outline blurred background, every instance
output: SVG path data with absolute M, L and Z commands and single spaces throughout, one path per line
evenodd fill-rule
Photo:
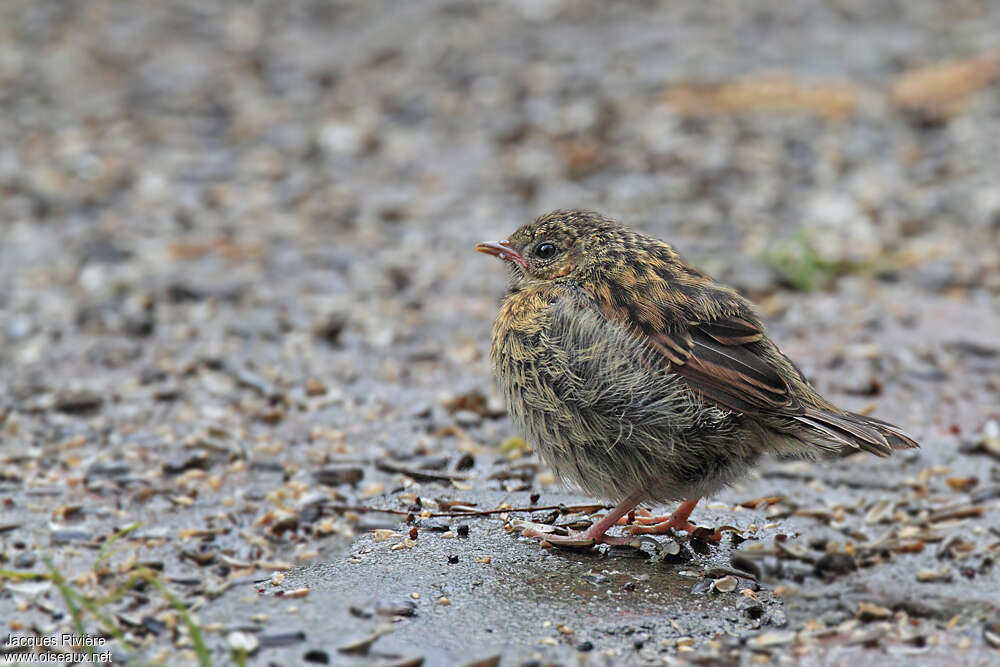
M 674 242 L 691 260 L 760 299 L 781 289 L 834 290 L 843 276 L 902 282 L 922 290 L 970 289 L 979 304 L 997 304 L 1000 219 L 1000 7 L 990 2 L 893 2 L 621 3 L 516 0 L 504 2 L 6 2 L 0 10 L 0 252 L 2 361 L 20 368 L 45 359 L 62 333 L 140 330 L 160 341 L 163 328 L 207 325 L 206 317 L 170 319 L 171 308 L 215 296 L 210 309 L 239 309 L 242 329 L 271 329 L 274 336 L 330 316 L 331 337 L 383 348 L 420 337 L 427 346 L 443 345 L 433 333 L 458 331 L 447 352 L 484 342 L 483 318 L 500 290 L 499 269 L 469 251 L 472 242 L 503 237 L 523 222 L 555 207 L 592 207 Z M 266 316 L 253 304 L 274 306 Z
M 483 268 L 467 251 L 469 241 L 505 234 L 525 220 L 555 207 L 593 206 L 672 240 L 725 277 L 766 290 L 772 270 L 793 287 L 825 287 L 840 272 L 906 273 L 908 281 L 935 288 L 957 283 L 996 290 L 994 237 L 1000 216 L 997 162 L 1000 9 L 991 2 L 726 2 L 722 3 L 509 1 L 501 2 L 14 2 L 4 2 L 0 37 L 0 161 L 5 279 L 21 283 L 13 264 L 33 262 L 92 277 L 91 286 L 139 261 L 150 274 L 219 260 L 218 254 L 271 264 L 292 246 L 353 260 L 341 275 L 361 297 L 387 279 L 380 265 L 425 281 L 451 278 L 456 264 Z M 163 254 L 163 242 L 193 246 Z M 335 293 L 338 276 L 323 281 Z
M 949 456 L 996 414 L 996 322 L 1000 288 L 1000 3 L 981 0 L 688 2 L 543 0 L 363 2 L 173 0 L 6 0 L 0 4 L 0 438 L 5 471 L 0 486 L 12 499 L 39 485 L 60 492 L 6 509 L 26 533 L 47 538 L 47 516 L 59 505 L 113 506 L 115 494 L 167 483 L 190 504 L 147 493 L 128 509 L 72 515 L 100 535 L 130 519 L 158 522 L 172 530 L 199 523 L 225 499 L 259 501 L 258 518 L 274 488 L 295 499 L 318 483 L 342 497 L 392 503 L 393 474 L 368 465 L 377 458 L 443 454 L 451 467 L 469 438 L 492 447 L 512 434 L 491 387 L 486 362 L 490 325 L 505 282 L 501 265 L 472 251 L 476 241 L 503 238 L 525 221 L 556 207 L 591 207 L 675 244 L 688 259 L 755 298 L 780 343 L 833 399 L 902 424 Z M 238 554 L 256 558 L 272 547 L 234 542 Z M 504 485 L 481 476 L 468 494 Z
M 416 383 L 440 389 L 438 370 L 486 383 L 482 358 L 495 301 L 503 290 L 502 269 L 470 250 L 475 241 L 504 237 L 525 221 L 556 207 L 592 207 L 674 243 L 690 260 L 761 302 L 766 316 L 783 314 L 790 292 L 849 292 L 862 302 L 869 287 L 901 282 L 910 298 L 949 292 L 989 310 L 998 304 L 1000 251 L 1000 7 L 990 2 L 890 2 L 622 3 L 515 0 L 501 2 L 13 2 L 0 7 L 0 331 L 1 392 L 38 393 L 49 362 L 62 364 L 61 382 L 79 379 L 92 362 L 113 368 L 188 353 L 193 342 L 220 355 L 241 348 L 262 364 L 292 359 L 293 365 L 276 372 L 304 376 L 317 346 L 331 365 L 323 372 L 336 385 L 383 377 L 390 392 L 415 368 Z

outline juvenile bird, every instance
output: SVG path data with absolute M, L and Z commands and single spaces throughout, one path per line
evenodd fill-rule
M 844 449 L 860 449 L 881 456 L 919 444 L 889 423 L 839 409 L 815 392 L 794 364 L 771 341 L 749 301 L 683 261 L 671 246 L 592 211 L 560 210 L 542 216 L 518 229 L 508 240 L 478 244 L 476 250 L 502 258 L 509 268 L 509 292 L 503 301 L 493 329 L 491 357 L 494 372 L 515 425 L 558 476 L 592 494 L 615 500 L 618 506 L 584 532 L 562 537 L 528 530 L 524 534 L 558 546 L 628 543 L 634 538 L 609 536 L 605 532 L 642 502 L 683 501 L 670 517 L 647 517 L 629 528 L 631 534 L 695 529 L 688 519 L 699 499 L 742 477 L 762 454 L 808 457 Z

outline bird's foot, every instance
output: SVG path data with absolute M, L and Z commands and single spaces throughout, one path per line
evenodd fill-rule
M 637 523 L 630 526 L 628 531 L 632 534 L 665 534 L 674 530 L 682 530 L 692 534 L 697 527 L 685 518 L 680 520 L 672 516 L 666 517 L 646 517 L 647 520 L 637 521 Z
M 532 527 L 528 527 L 521 532 L 522 536 L 540 540 L 541 546 L 549 546 L 561 548 L 587 548 L 598 544 L 621 545 L 638 547 L 642 541 L 632 535 L 622 536 L 608 535 L 602 531 L 598 532 L 592 528 L 585 531 L 573 533 L 566 535 L 559 535 Z
M 618 520 L 618 525 L 648 525 L 657 524 L 672 519 L 674 515 L 658 516 L 647 510 L 641 508 Z
M 695 499 L 683 502 L 670 516 L 655 516 L 645 510 L 636 510 L 630 518 L 629 532 L 633 535 L 665 534 L 675 530 L 683 530 L 693 537 L 698 530 L 698 536 L 714 543 L 718 543 L 721 539 L 721 529 L 710 532 L 704 528 L 700 528 L 689 521 L 689 516 L 699 500 Z
M 605 532 L 617 523 L 620 518 L 635 508 L 645 494 L 637 493 L 623 500 L 605 516 L 589 527 L 586 531 L 564 535 L 554 534 L 557 528 L 548 525 L 523 522 L 514 522 L 514 528 L 523 528 L 521 535 L 526 537 L 538 539 L 543 546 L 552 546 L 566 548 L 588 548 L 600 543 L 612 545 L 624 545 L 638 548 L 643 540 L 634 536 L 609 536 Z
M 667 534 L 675 530 L 684 530 L 691 536 L 695 536 L 706 541 L 718 544 L 721 540 L 722 534 L 722 529 L 712 530 L 708 528 L 696 526 L 685 519 L 678 519 L 673 516 L 659 522 L 643 525 L 633 525 L 629 527 L 629 532 L 633 535 Z

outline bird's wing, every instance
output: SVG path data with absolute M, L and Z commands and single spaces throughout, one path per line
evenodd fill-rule
M 690 387 L 709 401 L 742 413 L 772 415 L 790 418 L 823 433 L 831 444 L 863 449 L 882 456 L 888 455 L 896 448 L 917 446 L 915 442 L 894 426 L 864 416 L 803 403 L 782 376 L 797 370 L 772 343 L 764 339 L 763 331 L 743 318 L 725 317 L 711 322 L 690 322 L 687 327 L 677 332 L 655 332 L 647 335 L 650 345 L 667 359 L 672 371 L 685 379 Z
M 714 402 L 731 409 L 746 413 L 766 412 L 792 414 L 801 413 L 802 407 L 793 396 L 779 369 L 758 353 L 764 332 L 743 318 L 729 317 L 706 322 L 691 322 L 680 330 L 665 332 L 643 332 L 650 345 L 664 356 L 673 372 L 684 378 L 692 389 Z
M 896 427 L 864 416 L 838 410 L 827 403 L 813 391 L 796 367 L 766 336 L 754 317 L 742 315 L 745 311 L 735 294 L 726 290 L 716 294 L 715 303 L 726 303 L 728 312 L 696 312 L 671 301 L 672 314 L 662 310 L 659 318 L 646 317 L 650 310 L 609 307 L 604 311 L 607 316 L 619 321 L 661 355 L 672 372 L 685 379 L 690 388 L 711 403 L 745 414 L 787 418 L 798 422 L 823 435 L 821 441 L 814 441 L 818 446 L 836 448 L 844 446 L 863 449 L 881 456 L 888 456 L 893 449 L 919 446 L 916 442 Z
M 817 437 L 810 440 L 821 447 L 847 446 L 864 449 L 885 457 L 895 448 L 918 446 L 916 442 L 892 425 L 838 409 L 816 393 L 791 361 L 767 338 L 749 303 L 733 290 L 717 283 L 683 262 L 669 246 L 652 242 L 645 250 L 651 258 L 631 260 L 614 267 L 615 281 L 590 279 L 583 290 L 606 318 L 619 323 L 661 356 L 669 370 L 685 380 L 690 388 L 709 402 L 734 411 L 779 422 L 787 420 L 807 426 Z

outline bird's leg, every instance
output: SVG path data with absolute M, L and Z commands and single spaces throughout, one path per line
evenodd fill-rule
M 649 516 L 637 517 L 636 521 L 641 525 L 632 525 L 629 530 L 633 534 L 663 534 L 673 529 L 683 530 L 692 533 L 697 527 L 689 522 L 689 516 L 699 501 L 700 497 L 681 503 L 675 511 L 668 517 L 657 517 Z
M 648 510 L 643 508 L 638 508 L 618 520 L 618 525 L 628 525 L 639 524 L 643 525 L 659 523 L 669 518 L 669 516 L 657 516 Z
M 638 493 L 623 500 L 605 516 L 585 531 L 562 536 L 545 533 L 529 528 L 522 532 L 523 536 L 542 540 L 542 544 L 550 544 L 554 546 L 571 547 L 591 546 L 598 543 L 613 544 L 630 544 L 635 542 L 635 538 L 628 536 L 610 536 L 605 534 L 607 530 L 618 523 L 619 519 L 634 509 L 638 503 L 644 499 L 644 494 Z

